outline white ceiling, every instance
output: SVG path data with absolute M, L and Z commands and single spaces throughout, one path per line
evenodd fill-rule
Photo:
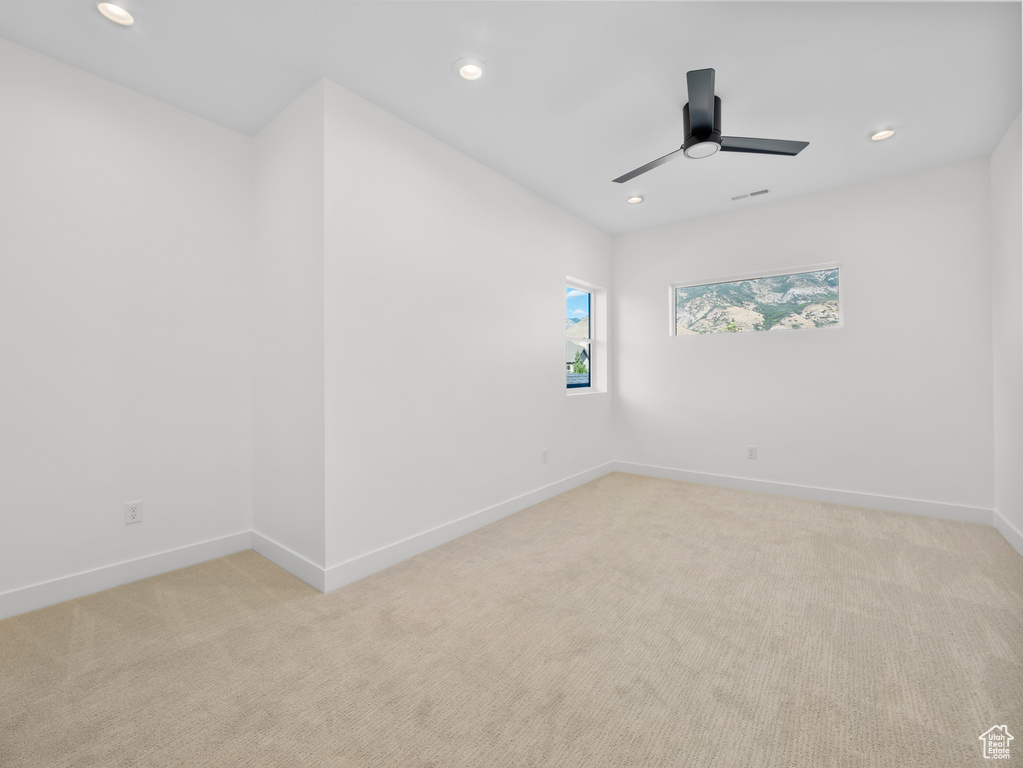
M 5 0 L 0 8 L 0 36 L 245 133 L 255 134 L 302 91 L 323 76 L 339 83 L 612 235 L 989 154 L 1021 109 L 1021 3 L 755 2 L 409 2 L 310 0 L 123 0 L 140 19 L 133 28 L 119 28 L 97 13 L 94 0 Z M 715 68 L 724 134 L 810 141 L 797 158 L 722 153 L 703 160 L 677 159 L 622 186 L 611 179 L 681 146 L 687 69 Z M 452 63 L 462 57 L 476 57 L 487 63 L 486 77 L 472 84 L 453 75 Z M 870 133 L 890 126 L 899 132 L 888 142 L 871 143 Z M 730 197 L 767 187 L 772 194 L 736 203 Z M 634 192 L 647 199 L 636 207 L 624 202 Z

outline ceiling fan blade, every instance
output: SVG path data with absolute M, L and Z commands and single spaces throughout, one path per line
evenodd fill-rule
M 699 137 L 705 137 L 714 130 L 714 119 L 715 97 L 714 91 L 715 79 L 715 69 L 710 68 L 699 70 L 687 71 L 687 79 L 689 102 L 689 127 L 692 135 Z
M 736 137 L 723 137 L 721 139 L 721 151 L 792 156 L 796 155 L 809 144 L 809 142 Z
M 677 154 L 682 152 L 683 148 L 678 149 L 659 158 L 640 167 L 613 180 L 614 183 L 623 183 L 632 179 L 667 162 Z

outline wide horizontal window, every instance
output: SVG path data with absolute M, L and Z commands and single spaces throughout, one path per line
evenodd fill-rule
M 839 270 L 834 268 L 692 285 L 675 285 L 673 291 L 674 303 L 675 335 L 770 331 L 835 326 L 840 324 L 839 287 Z

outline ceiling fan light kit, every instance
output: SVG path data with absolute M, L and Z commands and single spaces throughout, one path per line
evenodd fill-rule
M 718 152 L 721 148 L 720 143 L 713 141 L 705 141 L 693 143 L 684 147 L 683 154 L 690 159 L 700 159 L 708 157 Z
M 687 158 L 698 159 L 709 157 L 720 151 L 759 154 L 794 156 L 807 146 L 809 142 L 721 136 L 721 99 L 714 94 L 715 71 L 709 68 L 687 72 L 687 81 L 689 101 L 683 108 L 684 141 L 682 147 L 613 180 L 616 183 L 623 183 L 651 170 L 673 158 L 680 152 Z

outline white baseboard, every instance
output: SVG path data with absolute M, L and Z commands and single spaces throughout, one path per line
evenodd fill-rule
M 252 548 L 250 531 L 246 531 L 90 570 L 0 593 L 0 619 L 34 610 L 108 589 L 162 573 L 175 570 Z
M 589 482 L 613 471 L 612 463 L 606 463 L 493 506 L 404 539 L 376 550 L 329 567 L 326 572 L 325 592 L 329 592 L 370 575 L 478 529 L 498 520 Z
M 263 557 L 321 592 L 325 592 L 325 569 L 268 537 L 252 530 L 252 549 Z
M 822 488 L 690 471 L 619 461 L 613 463 L 615 471 L 683 481 L 835 503 L 846 505 L 913 514 L 949 520 L 982 524 L 990 526 L 994 524 L 994 510 L 945 503 Z
M 119 563 L 0 593 L 0 619 L 27 612 L 224 556 L 251 549 L 321 592 L 327 592 L 386 568 L 533 505 L 576 487 L 613 471 L 612 465 L 607 463 L 480 511 L 471 514 L 337 565 L 325 569 L 265 535 L 251 530 Z
M 1017 552 L 1023 555 L 1023 533 L 1001 515 L 989 509 L 734 477 L 618 461 L 599 466 L 325 569 L 257 531 L 246 531 L 0 593 L 0 619 L 30 611 L 220 557 L 251 549 L 321 592 L 328 592 L 358 580 L 614 471 L 816 500 L 994 526 Z
M 994 514 L 994 526 L 1020 555 L 1023 555 L 1023 533 L 1018 529 L 1002 515 L 995 511 Z

